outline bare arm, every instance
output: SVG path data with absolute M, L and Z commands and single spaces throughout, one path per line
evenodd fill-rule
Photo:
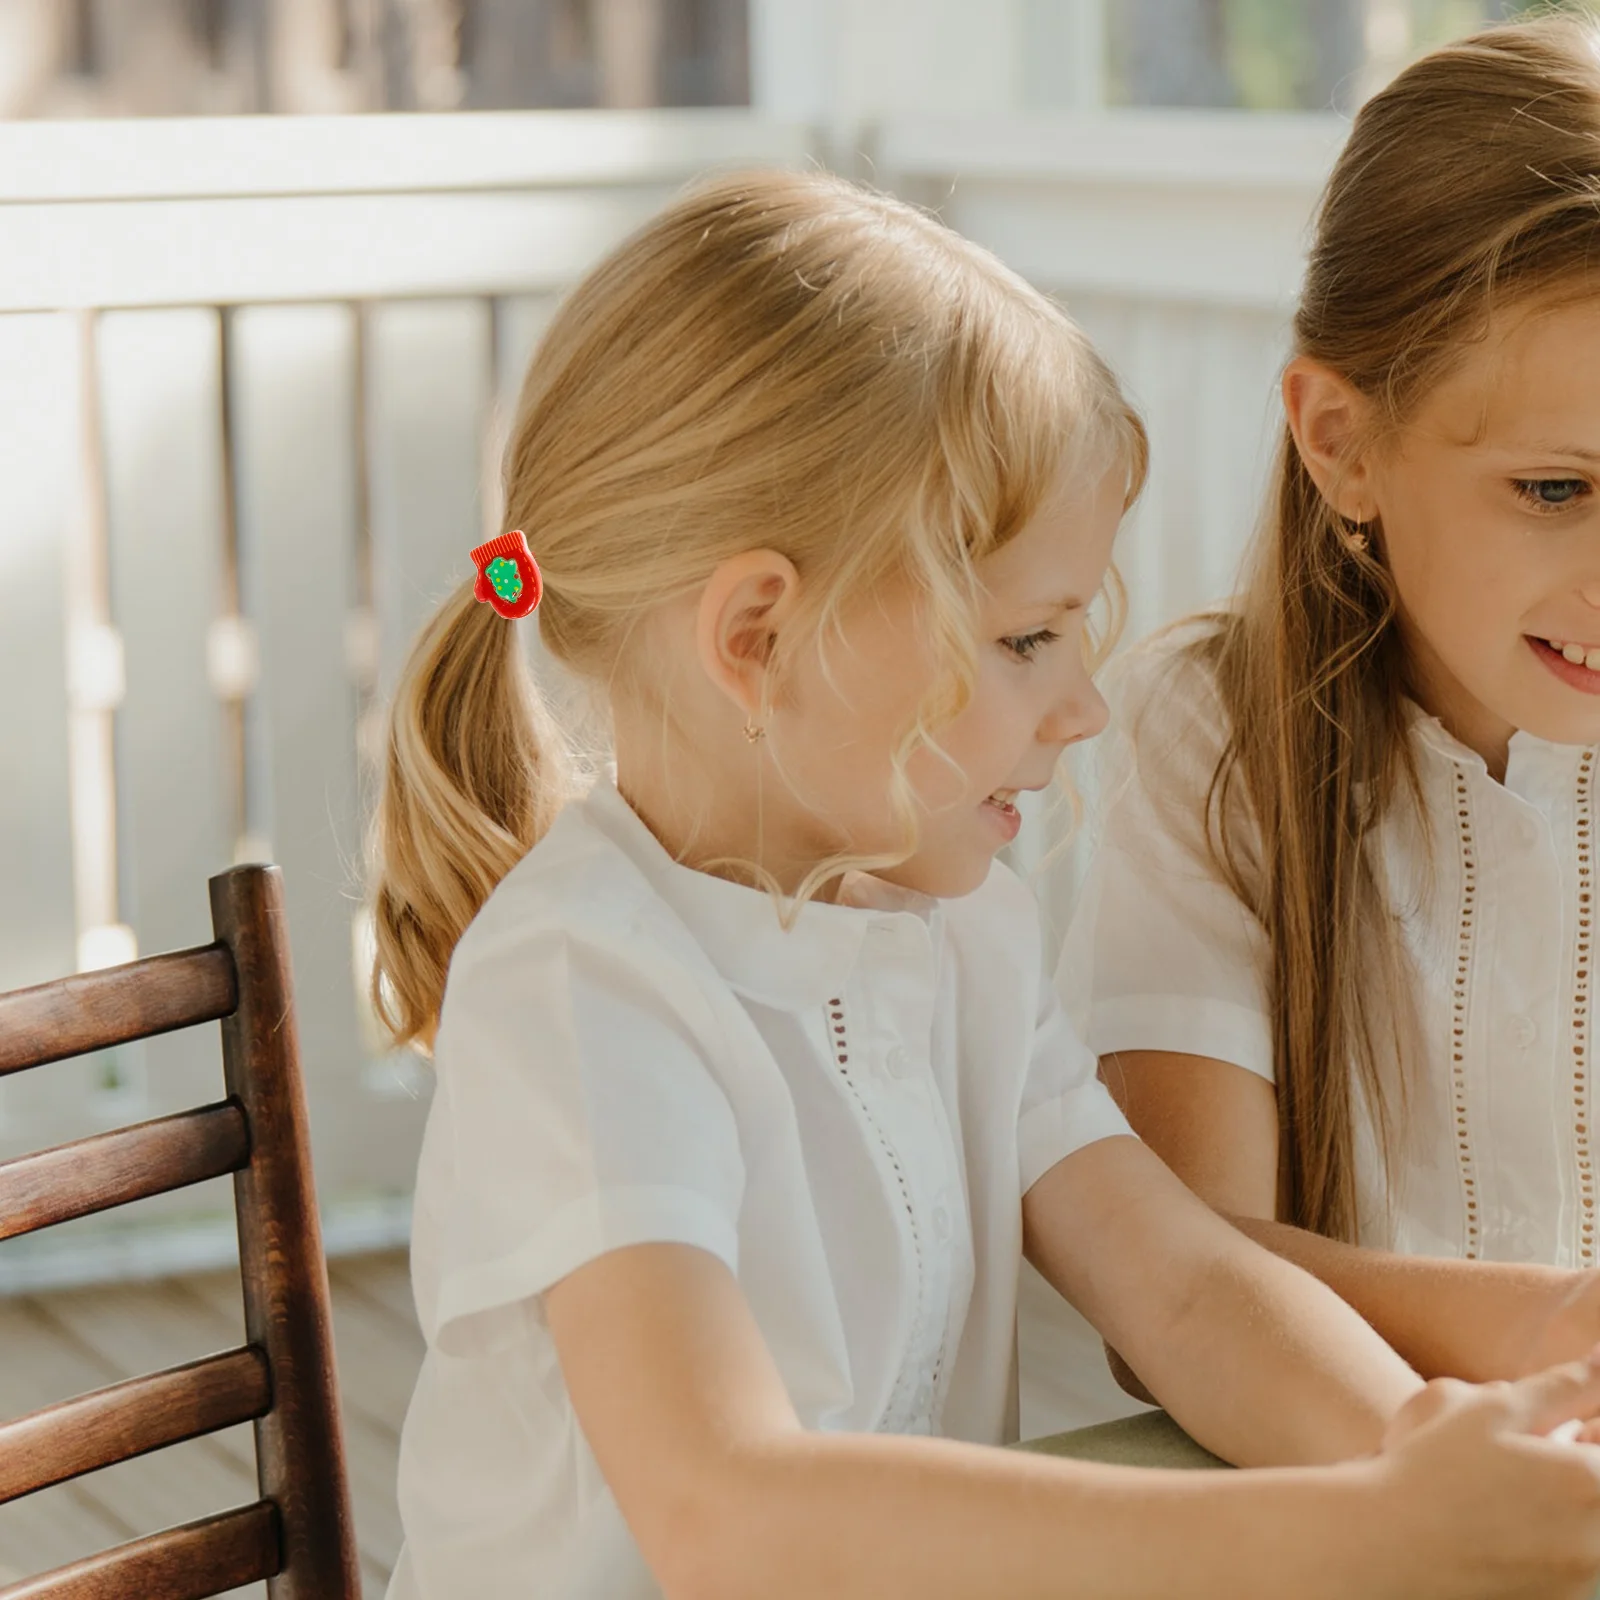
M 1399 1571 L 1375 1464 L 1245 1475 L 1142 1471 L 1097 1466 L 937 1439 L 803 1431 L 736 1281 L 715 1258 L 682 1245 L 644 1245 L 602 1256 L 550 1290 L 544 1301 L 567 1385 L 586 1437 L 644 1555 L 670 1600 L 733 1600 L 747 1595 L 872 1600 L 890 1593 L 914 1593 L 926 1600 L 1160 1593 L 1200 1600 L 1412 1596 Z
M 1544 1266 L 1406 1256 L 1349 1246 L 1275 1221 L 1278 1122 L 1273 1085 L 1255 1074 L 1212 1058 L 1156 1052 L 1127 1052 L 1103 1058 L 1101 1075 L 1140 1136 L 1194 1192 L 1254 1240 L 1321 1279 L 1356 1310 L 1424 1377 L 1452 1376 L 1475 1381 L 1516 1377 L 1553 1361 L 1583 1356 L 1600 1336 L 1600 1289 L 1587 1276 Z
M 877 1600 L 885 1594 L 916 1594 L 920 1600 L 1037 1600 L 1069 1594 L 1088 1600 L 1152 1593 L 1187 1600 L 1486 1600 L 1512 1592 L 1546 1600 L 1588 1592 L 1600 1565 L 1600 1453 L 1528 1437 L 1600 1412 L 1600 1369 L 1576 1363 L 1494 1390 L 1432 1384 L 1403 1409 L 1381 1457 L 1332 1467 L 1236 1473 L 1165 1472 L 1091 1465 L 940 1439 L 803 1431 L 737 1282 L 718 1260 L 684 1245 L 643 1245 L 601 1256 L 549 1290 L 542 1301 L 579 1423 L 622 1513 L 668 1600 L 814 1600 Z
M 1376 1451 L 1388 1422 L 1423 1383 L 1350 1307 L 1316 1279 L 1250 1242 L 1196 1197 L 1142 1143 L 1123 1138 L 1103 1140 L 1058 1163 L 1028 1191 L 1023 1203 L 1025 1253 L 1042 1274 L 1090 1320 L 1187 1431 L 1213 1452 L 1238 1465 L 1273 1466 L 1335 1461 Z

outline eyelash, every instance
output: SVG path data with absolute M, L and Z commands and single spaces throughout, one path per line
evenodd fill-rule
M 1565 511 L 1593 493 L 1591 486 L 1583 479 L 1575 477 L 1551 477 L 1525 480 L 1512 480 L 1515 491 L 1524 502 L 1538 514 L 1551 515 Z M 1548 485 L 1575 486 L 1577 491 L 1569 499 L 1558 501 L 1548 501 L 1539 497 L 1537 490 Z
M 1061 636 L 1048 628 L 1029 635 L 1004 638 L 1000 642 L 1018 658 L 1025 661 L 1032 659 L 1036 651 L 1056 641 Z

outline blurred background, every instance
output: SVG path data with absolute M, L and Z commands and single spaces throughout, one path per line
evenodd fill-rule
M 763 0 L 0 0 L 0 116 L 54 118 L 610 107 L 750 105 L 752 31 L 767 20 Z M 1017 103 L 1323 110 L 1350 107 L 1412 56 L 1482 23 L 1536 9 L 1524 0 L 970 0 L 959 8 L 973 27 L 1013 34 Z M 853 25 L 843 0 L 815 0 L 807 7 L 824 27 L 847 30 Z M 890 8 L 915 27 L 916 9 Z
M 1229 591 L 1280 421 L 1275 392 L 1313 204 L 1355 108 L 1420 52 L 1527 7 L 1504 0 L 0 0 L 0 991 L 211 940 L 205 880 L 238 860 L 283 867 L 325 1240 L 336 1267 L 342 1347 L 368 1454 L 357 1506 L 370 1582 L 381 1584 L 395 1545 L 391 1452 L 417 1349 L 403 1272 L 411 1180 L 431 1083 L 426 1062 L 382 1049 L 363 995 L 371 942 L 360 911 L 362 847 L 384 705 L 415 630 L 500 520 L 498 457 L 522 372 L 554 303 L 593 261 L 700 171 L 733 164 L 828 165 L 930 206 L 1065 303 L 1114 363 L 1151 426 L 1155 472 L 1118 549 L 1133 600 L 1127 639 Z M 235 1254 L 227 1180 L 0 1245 L 0 1336 L 21 1401 L 34 1381 L 17 1352 L 28 1329 L 105 1380 L 130 1350 L 103 1342 L 126 1301 L 67 1299 L 144 1281 L 195 1309 Z M 217 1096 L 216 1036 L 199 1029 L 0 1081 L 0 1159 Z M 1071 904 L 1078 856 L 1068 849 L 1034 877 L 1054 944 Z M 0 1570 L 53 1555 L 36 1507 L 27 1522 L 0 1520 Z M 1012 860 L 1032 872 L 1057 840 L 1057 821 L 1031 810 Z M 73 1504 L 99 1536 L 139 1521 L 113 1494 Z M 523 632 L 534 667 L 564 693 L 529 624 Z

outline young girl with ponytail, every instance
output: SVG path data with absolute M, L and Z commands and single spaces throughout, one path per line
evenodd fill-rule
M 1322 200 L 1282 389 L 1287 419 L 1272 493 L 1243 589 L 1232 606 L 1157 635 L 1108 670 L 1117 734 L 1104 756 L 1102 834 L 1063 951 L 1058 981 L 1134 1130 L 1202 1197 L 1264 1243 L 1325 1278 L 1422 1373 L 1504 1379 L 1586 1349 L 1600 1333 L 1595 1024 L 1600 604 L 1600 22 L 1553 17 L 1487 31 L 1424 57 L 1361 108 Z M 1027 1297 L 1044 1426 L 1123 1410 L 1107 1377 L 1088 1404 L 1052 1324 L 1069 1321 L 1033 1283 Z
M 397 1039 L 431 1046 L 438 1075 L 417 1178 L 412 1275 L 427 1351 L 401 1442 L 404 1539 L 390 1600 L 695 1600 L 1154 1594 L 1232 1600 L 1575 1595 L 1600 1569 L 1600 1451 L 1551 1432 L 1600 1412 L 1600 1369 L 1583 1359 L 1499 1390 L 1424 1382 L 1326 1288 L 1226 1225 L 1132 1136 L 1055 1001 L 1031 895 L 993 856 L 1016 831 L 1015 792 L 1047 785 L 1065 748 L 1102 727 L 1085 615 L 1104 586 L 1113 535 L 1145 472 L 1145 434 L 1102 362 L 1062 313 L 987 255 L 911 208 L 815 174 L 721 178 L 687 195 L 617 251 L 568 299 L 531 364 L 505 465 L 509 525 L 421 632 L 396 695 L 377 833 L 375 996 Z M 1157 1385 L 1193 1436 L 1254 1473 L 1133 1472 L 996 1449 L 1016 1439 L 1015 1289 L 1023 1251 Z M 588 765 L 525 665 L 521 631 L 536 623 L 547 655 L 603 694 L 605 745 Z

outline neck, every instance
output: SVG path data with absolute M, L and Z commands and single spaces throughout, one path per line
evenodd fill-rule
M 1494 781 L 1503 783 L 1508 763 L 1510 738 L 1517 730 L 1470 695 L 1444 666 L 1425 639 L 1410 629 L 1402 630 L 1407 658 L 1408 687 L 1414 699 L 1443 725 L 1450 735 L 1482 757 Z
M 618 791 L 665 850 L 681 865 L 746 885 L 760 886 L 748 871 L 742 872 L 722 858 L 758 864 L 774 877 L 785 896 L 792 896 L 826 851 L 796 846 L 801 827 L 781 781 L 772 770 L 765 750 L 758 746 L 733 753 L 746 759 L 720 763 L 711 755 L 695 762 L 673 764 L 670 777 L 659 728 L 648 738 L 632 737 L 619 725 L 615 741 Z M 821 903 L 835 903 L 839 882 L 835 878 L 813 897 Z

